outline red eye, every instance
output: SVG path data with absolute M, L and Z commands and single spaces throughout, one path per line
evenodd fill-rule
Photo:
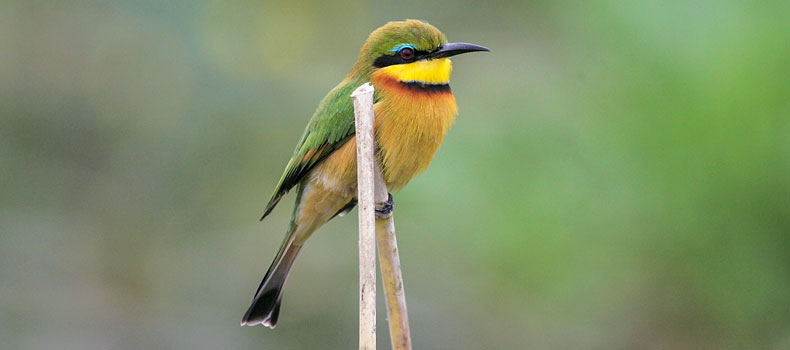
M 410 48 L 407 47 L 400 50 L 400 55 L 402 58 L 407 60 L 413 58 L 414 56 L 414 51 Z

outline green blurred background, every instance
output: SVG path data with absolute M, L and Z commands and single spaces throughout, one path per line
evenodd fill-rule
M 239 322 L 286 229 L 293 195 L 262 224 L 257 220 L 311 113 L 323 95 L 347 73 L 369 32 L 390 20 L 422 18 L 442 29 L 450 40 L 483 44 L 494 52 L 456 57 L 453 84 L 461 114 L 430 168 L 396 196 L 397 223 L 414 344 L 423 349 L 790 349 L 790 10 L 789 1 L 677 1 L 439 2 L 287 1 L 0 1 L 0 349 L 354 349 L 357 342 L 357 277 L 356 214 L 329 222 L 308 242 L 291 276 L 277 330 L 240 327 Z M 379 307 L 379 348 L 389 348 L 384 309 Z

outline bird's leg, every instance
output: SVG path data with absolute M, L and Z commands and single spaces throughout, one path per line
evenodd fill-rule
M 387 202 L 383 204 L 379 207 L 375 209 L 376 217 L 380 219 L 384 219 L 389 218 L 392 214 L 394 206 L 394 200 L 392 194 L 388 192 L 388 197 Z

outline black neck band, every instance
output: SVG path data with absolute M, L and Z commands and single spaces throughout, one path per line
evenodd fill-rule
M 433 84 L 416 81 L 410 81 L 408 82 L 399 82 L 404 86 L 408 88 L 409 90 L 425 92 L 437 92 L 435 93 L 444 92 L 451 92 L 450 86 L 446 83 L 442 84 Z

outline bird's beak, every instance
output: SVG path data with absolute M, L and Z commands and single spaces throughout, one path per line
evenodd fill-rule
M 460 54 L 469 52 L 480 51 L 492 51 L 485 47 L 473 44 L 467 43 L 462 43 L 448 43 L 441 46 L 439 50 L 433 52 L 425 56 L 425 58 L 431 59 L 449 57 Z

